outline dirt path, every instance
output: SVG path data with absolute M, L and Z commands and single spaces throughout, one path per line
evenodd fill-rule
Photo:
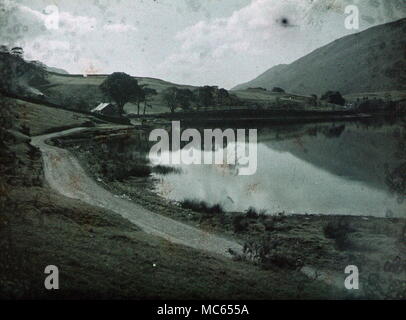
M 236 252 L 241 252 L 241 246 L 237 243 L 218 236 L 187 225 L 152 212 L 132 202 L 122 199 L 99 186 L 93 179 L 88 176 L 75 157 L 69 151 L 44 143 L 48 139 L 58 137 L 80 131 L 85 130 L 85 128 L 76 128 L 55 133 L 33 137 L 31 144 L 40 148 L 43 156 L 44 168 L 45 176 L 46 180 L 53 189 L 68 197 L 78 199 L 95 206 L 106 208 L 119 214 L 141 228 L 146 232 L 163 238 L 171 242 L 214 253 L 230 256 L 228 250 L 231 249 Z

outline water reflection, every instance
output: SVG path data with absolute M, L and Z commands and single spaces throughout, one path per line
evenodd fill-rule
M 406 209 L 404 200 L 405 184 L 405 128 L 402 123 L 369 122 L 365 123 L 351 123 L 325 124 L 258 128 L 258 166 L 256 174 L 251 176 L 237 176 L 233 167 L 225 165 L 176 165 L 181 172 L 166 175 L 154 174 L 157 178 L 156 191 L 168 199 L 180 201 L 187 199 L 203 200 L 211 204 L 221 203 L 227 211 L 242 211 L 250 207 L 265 209 L 270 213 L 284 211 L 290 213 L 309 213 L 390 216 L 405 216 Z

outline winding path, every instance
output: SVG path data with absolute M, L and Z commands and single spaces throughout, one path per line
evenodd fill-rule
M 89 204 L 111 210 L 119 214 L 142 229 L 143 231 L 166 239 L 174 243 L 180 244 L 197 249 L 230 257 L 229 248 L 236 252 L 241 252 L 241 246 L 235 242 L 226 239 L 152 212 L 133 202 L 119 198 L 110 192 L 100 186 L 90 177 L 86 173 L 77 160 L 69 151 L 53 146 L 48 145 L 45 141 L 48 139 L 62 136 L 85 130 L 85 128 L 76 128 L 54 133 L 38 136 L 32 138 L 31 144 L 40 148 L 43 157 L 45 177 L 46 180 L 53 189 L 66 196 L 72 198 L 79 199 Z

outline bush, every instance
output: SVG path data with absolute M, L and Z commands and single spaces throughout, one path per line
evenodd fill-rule
M 328 238 L 336 240 L 336 245 L 339 250 L 351 249 L 352 245 L 352 242 L 349 237 L 349 234 L 355 231 L 350 225 L 343 217 L 339 219 L 333 220 L 327 223 L 328 224 L 323 227 L 324 235 Z
M 272 92 L 277 93 L 285 93 L 285 90 L 279 87 L 274 87 L 272 90 Z
M 287 250 L 281 246 L 281 241 L 277 238 L 270 236 L 265 236 L 260 239 L 250 240 L 245 243 L 243 247 L 243 254 L 244 260 L 248 260 L 258 264 L 264 269 L 269 269 L 273 266 L 275 266 L 286 269 L 296 270 L 300 269 L 303 265 L 300 259 Z
M 399 236 L 399 241 L 402 243 L 406 241 L 406 223 L 404 223 Z
M 220 204 L 210 205 L 203 201 L 199 201 L 186 199 L 186 200 L 182 201 L 181 203 L 181 207 L 187 209 L 202 213 L 210 214 L 214 215 L 215 214 L 224 214 L 224 210 Z
M 343 106 L 344 104 L 345 106 L 345 100 L 342 96 L 340 92 L 336 91 L 327 91 L 323 96 L 322 94 L 321 100 L 324 100 L 330 103 Z
M 246 216 L 239 214 L 241 215 L 236 215 L 233 219 L 233 229 L 235 233 L 239 233 L 246 232 L 248 228 L 248 221 L 246 220 Z
M 29 136 L 31 135 L 30 133 L 30 129 L 26 124 L 22 124 L 21 127 L 21 132 L 25 135 Z
M 112 177 L 111 178 L 121 181 L 125 180 L 130 177 L 147 177 L 150 175 L 151 171 L 150 167 L 146 165 L 136 165 L 131 168 L 117 168 Z
M 272 217 L 269 218 L 263 221 L 263 223 L 266 231 L 270 232 L 275 230 L 276 222 L 276 220 Z
M 259 211 L 259 212 L 253 207 L 249 207 L 248 210 L 245 211 L 246 217 L 250 219 L 260 219 L 265 220 L 267 217 L 267 210 L 264 209 Z
M 179 168 L 177 168 L 161 165 L 157 165 L 152 168 L 152 172 L 163 175 L 174 173 L 175 174 L 179 174 L 183 171 Z
M 257 219 L 259 216 L 255 208 L 251 207 L 249 207 L 249 208 L 246 212 L 246 217 L 250 219 Z

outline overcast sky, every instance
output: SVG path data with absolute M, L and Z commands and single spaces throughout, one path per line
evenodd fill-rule
M 274 65 L 282 63 L 289 63 L 319 47 L 345 35 L 355 32 L 344 27 L 345 16 L 344 9 L 347 4 L 357 4 L 361 12 L 360 30 L 379 24 L 406 17 L 405 0 L 120 0 L 116 1 L 108 0 L 0 0 L 0 44 L 24 47 L 26 60 L 39 60 L 50 66 L 62 68 L 71 73 L 109 73 L 120 70 L 132 75 L 161 78 L 172 82 L 199 85 L 209 84 L 229 88 L 240 83 L 250 80 Z M 59 11 L 59 23 L 52 23 L 54 15 L 53 8 Z M 288 20 L 284 26 L 281 22 L 284 18 Z

